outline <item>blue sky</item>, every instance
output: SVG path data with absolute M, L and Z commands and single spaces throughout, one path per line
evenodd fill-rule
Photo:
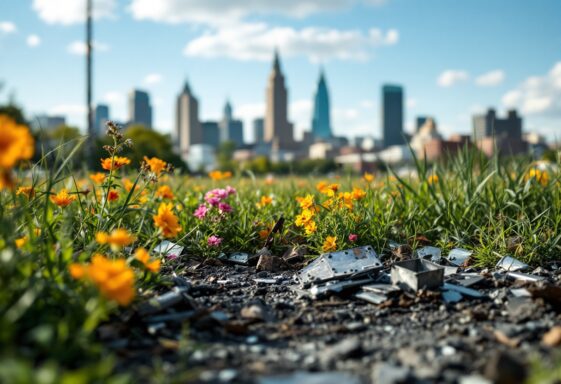
M 172 131 L 175 99 L 186 77 L 199 100 L 201 120 L 219 120 L 226 97 L 232 100 L 235 115 L 247 122 L 263 114 L 265 89 L 274 46 L 279 48 L 289 90 L 290 118 L 296 125 L 297 134 L 310 127 L 312 100 L 320 65 L 324 66 L 331 98 L 333 127 L 336 134 L 380 136 L 380 88 L 383 83 L 398 83 L 405 87 L 407 130 L 411 131 L 416 115 L 434 115 L 444 135 L 471 132 L 471 115 L 491 105 L 501 113 L 512 106 L 518 108 L 524 116 L 524 130 L 546 134 L 551 141 L 561 136 L 561 0 L 476 0 L 464 1 L 434 0 L 243 0 L 93 0 L 97 11 L 94 34 L 96 43 L 94 100 L 110 104 L 112 119 L 126 120 L 126 93 L 134 87 L 149 90 L 154 108 L 155 127 L 162 132 Z M 2 0 L 0 4 L 0 78 L 5 84 L 0 101 L 5 101 L 11 92 L 29 115 L 43 112 L 67 114 L 70 123 L 84 127 L 84 109 L 83 0 Z M 246 123 L 246 134 L 251 140 L 250 127 Z

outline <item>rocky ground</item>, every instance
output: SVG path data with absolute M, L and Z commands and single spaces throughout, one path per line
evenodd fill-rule
M 378 305 L 354 297 L 357 288 L 318 299 L 308 297 L 300 289 L 295 275 L 305 262 L 289 265 L 283 263 L 266 269 L 207 260 L 190 264 L 179 277 L 170 275 L 169 290 L 155 293 L 152 299 L 135 307 L 100 328 L 98 337 L 119 356 L 122 370 L 139 372 L 139 382 L 155 380 L 142 375 L 143 366 L 157 366 L 158 373 L 171 381 L 187 382 L 294 383 L 391 383 L 426 382 L 459 383 L 519 383 L 528 374 L 530 362 L 536 360 L 548 361 L 557 345 L 561 344 L 561 268 L 553 263 L 529 272 L 543 281 L 526 281 L 507 276 L 507 272 L 459 268 L 458 273 L 445 276 L 447 283 L 458 283 L 463 276 L 482 276 L 469 287 L 482 294 L 481 298 L 449 296 L 440 289 L 414 292 L 399 290 L 388 292 Z M 384 262 L 385 268 L 376 275 L 377 283 L 387 283 L 391 264 L 396 260 L 389 257 Z

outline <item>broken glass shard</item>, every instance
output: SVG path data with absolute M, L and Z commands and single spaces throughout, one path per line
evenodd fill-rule
M 474 252 L 464 249 L 460 248 L 456 248 L 452 250 L 451 250 L 448 256 L 448 260 L 452 265 L 459 266 L 464 266 L 473 253 Z
M 250 257 L 248 253 L 238 252 L 237 252 L 227 255 L 223 253 L 218 257 L 221 260 L 229 262 L 235 264 L 244 265 L 248 265 Z
M 496 265 L 496 267 L 503 270 L 512 272 L 524 270 L 528 268 L 528 265 L 510 256 L 503 256 Z
M 421 259 L 429 259 L 433 262 L 439 262 L 441 259 L 441 249 L 436 247 L 428 246 L 416 250 L 417 257 Z

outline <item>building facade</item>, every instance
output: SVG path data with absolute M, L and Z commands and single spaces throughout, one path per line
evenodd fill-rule
M 264 119 L 262 118 L 257 118 L 253 120 L 253 124 L 254 140 L 256 144 L 260 144 L 264 143 Z
M 235 146 L 239 148 L 244 145 L 243 124 L 242 120 L 237 120 L 233 118 L 233 109 L 231 103 L 227 101 L 224 108 L 224 112 L 222 121 L 220 123 L 220 142 L 232 141 L 237 145 Z
M 220 146 L 220 132 L 219 123 L 215 121 L 207 121 L 201 123 L 202 135 L 202 143 L 210 146 L 216 149 Z
M 324 73 L 322 69 L 314 99 L 314 107 L 312 119 L 312 133 L 315 139 L 328 139 L 332 137 L 332 134 L 330 118 L 330 108 L 329 95 Z
M 183 159 L 187 159 L 190 146 L 194 145 L 203 144 L 203 134 L 198 113 L 198 101 L 191 91 L 188 83 L 186 81 L 183 88 L 177 98 L 176 111 L 176 127 L 175 131 L 176 141 L 176 149 L 178 153 Z
M 109 106 L 102 104 L 98 104 L 95 109 L 94 116 L 94 132 L 95 136 L 100 136 L 104 134 L 106 130 L 105 126 L 109 118 Z
M 133 89 L 129 94 L 129 125 L 137 124 L 145 126 L 147 128 L 152 128 L 152 109 L 148 93 L 144 91 Z
M 498 118 L 495 110 L 491 108 L 484 114 L 473 116 L 473 128 L 474 140 L 478 140 L 487 137 L 507 137 L 513 139 L 522 140 L 522 119 L 518 115 L 516 110 L 509 110 L 507 114 L 506 118 Z
M 381 118 L 384 146 L 385 148 L 396 145 L 404 145 L 403 126 L 403 100 L 404 96 L 403 87 L 396 85 L 384 85 L 382 88 L 382 99 Z

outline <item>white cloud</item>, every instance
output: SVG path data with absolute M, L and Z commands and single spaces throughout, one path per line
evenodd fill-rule
M 6 21 L 0 21 L 0 33 L 6 33 L 4 34 L 15 33 L 17 30 L 16 25 L 12 22 Z
M 124 104 L 126 99 L 126 98 L 123 93 L 116 91 L 108 91 L 110 92 L 106 92 L 103 96 L 103 100 L 106 102 L 110 104 Z
M 412 109 L 416 107 L 417 105 L 417 100 L 413 98 L 408 98 L 407 97 L 406 106 L 408 109 Z
M 78 55 L 85 55 L 87 52 L 87 48 L 85 42 L 81 41 L 74 41 L 67 46 L 67 52 L 71 54 Z M 93 52 L 105 52 L 109 50 L 109 46 L 106 44 L 94 41 L 92 44 Z
M 87 109 L 85 105 L 77 104 L 59 104 L 49 109 L 49 114 L 56 115 L 65 115 L 68 119 L 72 119 L 76 117 L 86 117 Z
M 159 83 L 162 81 L 163 77 L 161 74 L 157 73 L 153 73 L 148 75 L 144 78 L 144 83 L 148 85 L 154 85 Z
M 469 76 L 467 72 L 462 70 L 446 70 L 441 73 L 437 80 L 437 84 L 442 87 L 450 87 L 458 83 L 468 80 Z
M 41 44 L 41 40 L 40 37 L 34 34 L 27 36 L 26 42 L 29 47 L 36 47 L 40 45 Z
M 307 56 L 311 62 L 322 62 L 330 59 L 347 60 L 366 60 L 374 47 L 384 45 L 394 45 L 398 39 L 398 32 L 394 30 L 382 31 L 378 29 L 371 29 L 367 35 L 357 30 L 342 30 L 326 28 L 307 27 L 299 30 L 289 27 L 270 27 L 264 23 L 244 23 L 236 25 L 227 26 L 209 31 L 189 42 L 184 50 L 184 55 L 207 58 L 226 57 L 238 60 L 251 60 L 270 61 L 273 50 L 276 46 L 283 56 Z
M 500 84 L 504 81 L 505 77 L 504 71 L 498 69 L 482 74 L 476 78 L 476 85 L 481 86 L 487 87 L 496 86 Z
M 49 24 L 56 24 L 69 25 L 84 22 L 86 18 L 86 0 L 34 0 L 32 7 L 33 9 L 43 21 Z M 93 0 L 93 16 L 95 19 L 110 18 L 114 16 L 116 10 L 117 0 Z

